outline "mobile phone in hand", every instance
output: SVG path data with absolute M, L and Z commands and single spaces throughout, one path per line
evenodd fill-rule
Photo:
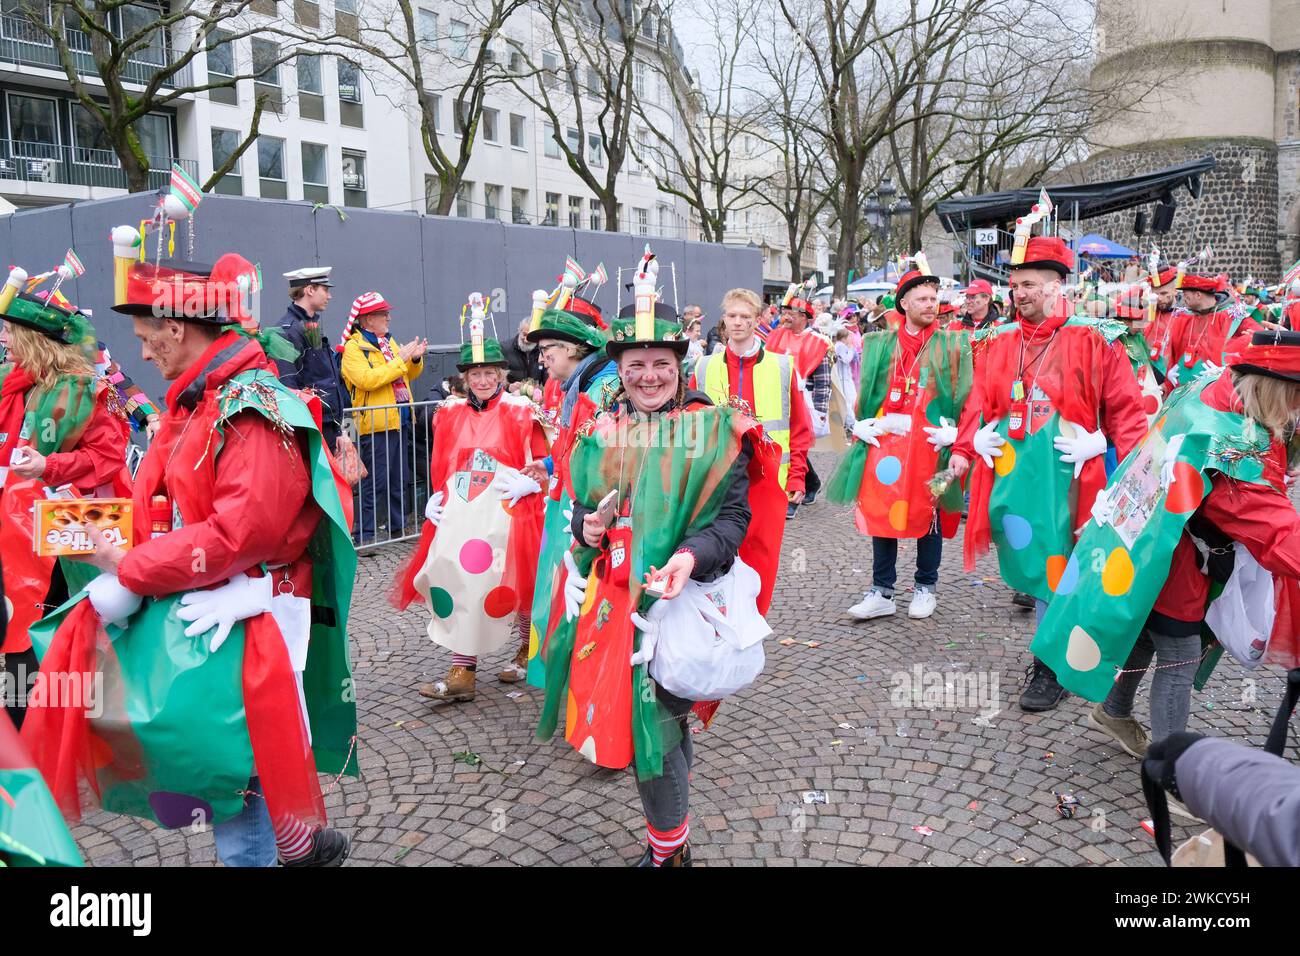
M 598 502 L 596 511 L 603 525 L 607 528 L 612 526 L 614 521 L 617 506 L 618 496 L 618 489 L 614 488 Z

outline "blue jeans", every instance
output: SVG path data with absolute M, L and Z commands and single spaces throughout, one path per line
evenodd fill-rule
M 897 566 L 898 538 L 873 537 L 873 585 L 884 597 L 892 597 L 897 579 Z M 937 527 L 933 527 L 928 533 L 917 541 L 917 560 L 915 583 L 933 590 L 937 583 L 938 573 L 942 552 L 942 535 Z
M 647 822 L 658 831 L 667 831 L 677 828 L 686 819 L 689 808 L 689 780 L 693 756 L 691 737 L 687 717 L 694 702 L 677 697 L 658 687 L 657 696 L 681 728 L 681 742 L 663 757 L 663 773 L 657 777 L 636 780 Z
M 1150 691 L 1151 741 L 1158 742 L 1173 733 L 1186 730 L 1195 675 L 1200 664 L 1201 644 L 1200 635 L 1170 636 L 1146 627 L 1135 643 L 1122 671 L 1103 703 L 1104 712 L 1113 717 L 1122 718 L 1131 716 L 1134 700 L 1139 686 L 1154 656 L 1159 661 L 1152 678 Z
M 218 858 L 223 865 L 229 867 L 272 867 L 276 865 L 277 857 L 276 841 L 271 819 L 264 800 L 258 793 L 260 789 L 260 780 L 254 776 L 249 782 L 249 790 L 254 792 L 246 796 L 244 807 L 240 814 L 222 823 L 215 824 L 213 830 Z
M 405 467 L 410 443 L 410 426 L 360 436 L 358 449 L 361 461 L 370 472 L 359 484 L 358 491 L 360 501 L 359 514 L 356 524 L 356 537 L 364 542 L 375 538 L 378 522 L 387 521 L 388 537 L 401 537 L 405 524 L 405 512 L 411 510 L 413 491 L 410 480 L 410 471 Z M 422 505 L 417 511 L 422 514 Z

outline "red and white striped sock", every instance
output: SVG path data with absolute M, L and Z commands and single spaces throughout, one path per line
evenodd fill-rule
M 476 670 L 477 657 L 473 655 L 458 654 L 454 653 L 452 657 L 452 667 L 459 666 L 465 667 L 471 670 Z
M 656 830 L 647 820 L 647 832 L 655 866 L 662 866 L 665 860 L 670 857 L 687 842 L 689 835 L 689 816 L 678 827 L 665 831 Z
M 292 862 L 307 856 L 311 850 L 313 829 L 296 817 L 288 815 L 273 818 L 272 823 L 276 841 L 278 857 L 285 862 Z

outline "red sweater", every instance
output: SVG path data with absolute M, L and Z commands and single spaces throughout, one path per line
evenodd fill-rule
M 1195 513 L 1244 546 L 1261 566 L 1273 574 L 1300 579 L 1300 515 L 1283 491 L 1242 481 L 1232 481 L 1214 473 L 1211 489 Z M 1154 607 L 1155 612 L 1178 621 L 1199 622 L 1204 617 L 1210 581 L 1199 569 L 1199 552 L 1185 532 L 1176 547 L 1167 579 Z M 1219 410 L 1241 411 L 1240 400 L 1232 386 L 1230 374 L 1226 371 L 1219 380 L 1202 392 L 1201 399 L 1207 406 Z M 1280 480 L 1286 469 L 1286 453 L 1281 443 L 1274 441 L 1264 465 L 1266 474 Z

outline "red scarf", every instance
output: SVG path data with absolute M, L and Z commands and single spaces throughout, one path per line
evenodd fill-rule
M 6 377 L 0 390 L 0 467 L 8 468 L 13 450 L 17 447 L 22 429 L 25 412 L 26 393 L 36 382 L 27 371 L 16 364 Z
M 393 381 L 394 397 L 395 404 L 404 404 L 411 401 L 411 393 L 405 377 L 403 376 Z M 391 362 L 398 356 L 392 347 L 392 340 L 388 335 L 381 336 L 375 335 L 379 349 L 387 362 Z

